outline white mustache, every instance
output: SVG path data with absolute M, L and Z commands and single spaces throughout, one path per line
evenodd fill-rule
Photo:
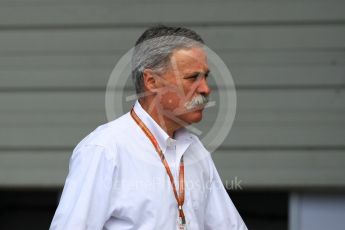
M 199 106 L 205 105 L 207 104 L 209 100 L 208 96 L 200 95 L 199 95 L 195 97 L 190 101 L 186 103 L 185 104 L 186 109 L 191 110 Z

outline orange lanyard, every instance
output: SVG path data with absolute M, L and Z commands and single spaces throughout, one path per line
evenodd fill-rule
M 149 139 L 155 148 L 155 149 L 159 156 L 165 168 L 170 180 L 171 184 L 173 188 L 174 195 L 178 204 L 179 217 L 182 224 L 186 224 L 185 216 L 183 211 L 183 207 L 185 195 L 184 171 L 184 167 L 183 156 L 182 156 L 180 161 L 179 182 L 179 196 L 177 193 L 176 187 L 174 181 L 170 168 L 166 159 L 165 158 L 163 153 L 159 146 L 159 145 L 152 133 L 150 131 L 137 115 L 134 110 L 133 108 L 131 111 L 131 115 L 134 120 L 143 131 L 145 134 Z

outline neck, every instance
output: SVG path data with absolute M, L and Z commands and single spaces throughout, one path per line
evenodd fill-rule
M 139 102 L 142 107 L 155 121 L 172 139 L 174 136 L 175 131 L 182 127 L 181 126 L 177 124 L 177 123 L 166 117 L 161 113 L 156 106 L 156 104 L 150 100 L 146 99 L 147 100 L 140 99 Z

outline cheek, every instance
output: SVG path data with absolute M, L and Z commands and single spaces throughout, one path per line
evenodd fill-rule
M 159 93 L 159 98 L 157 102 L 160 103 L 160 107 L 170 110 L 179 109 L 183 109 L 185 108 L 185 104 L 190 101 L 193 97 L 196 91 L 196 87 L 193 86 L 195 85 L 182 85 L 181 88 L 163 88 Z
M 194 96 L 195 96 L 198 86 L 198 82 L 194 82 L 184 86 L 185 98 L 186 101 L 190 101 L 193 97 Z
M 183 102 L 183 98 L 178 94 L 175 92 L 171 91 L 167 91 L 161 94 L 160 95 L 160 99 L 161 107 L 163 107 L 165 109 L 172 110 L 178 107 Z
M 186 108 L 186 103 L 190 102 L 194 94 L 193 92 L 189 93 L 190 92 L 182 93 L 181 93 L 173 91 L 168 91 L 161 94 L 160 99 L 161 107 L 168 110 L 173 111 L 175 110 L 176 112 L 179 111 L 181 112 L 185 110 Z

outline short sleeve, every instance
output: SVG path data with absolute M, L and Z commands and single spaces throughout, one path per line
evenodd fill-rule
M 104 147 L 96 145 L 85 145 L 78 148 L 74 151 L 70 160 L 69 173 L 67 177 L 59 204 L 50 227 L 51 230 L 62 230 L 102 229 L 104 224 L 110 216 L 109 207 L 111 192 L 116 172 L 116 163 L 114 154 Z
M 215 230 L 213 229 L 222 230 L 248 230 L 237 210 L 226 191 L 218 173 L 212 160 L 211 159 L 212 176 L 211 180 L 211 184 L 209 187 L 207 198 L 207 202 L 205 212 L 205 230 Z

